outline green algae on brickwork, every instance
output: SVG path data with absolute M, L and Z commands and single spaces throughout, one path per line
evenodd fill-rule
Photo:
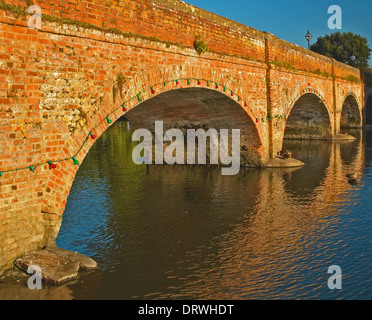
M 353 75 L 348 75 L 348 76 L 341 78 L 341 79 L 354 83 L 362 83 L 362 81 L 355 76 Z
M 2 0 L 0 0 L 0 8 L 6 11 L 13 13 L 17 15 L 27 15 L 27 12 L 23 9 L 19 7 L 9 4 L 6 3 Z
M 209 50 L 208 46 L 204 40 L 203 41 L 200 35 L 197 35 L 193 44 L 195 49 L 199 55 L 200 55 L 209 51 Z
M 124 85 L 126 81 L 126 77 L 121 73 L 120 72 L 117 76 L 115 84 L 114 84 L 112 89 L 113 93 L 113 101 L 115 104 L 116 100 L 116 96 L 119 91 L 119 93 L 121 98 L 123 98 L 123 91 Z

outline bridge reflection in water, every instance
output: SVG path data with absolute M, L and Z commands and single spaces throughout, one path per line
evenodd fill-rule
M 70 195 L 57 242 L 58 246 L 92 256 L 100 264 L 100 270 L 84 276 L 76 283 L 67 286 L 72 298 L 157 299 L 199 299 L 314 298 L 347 299 L 372 298 L 371 273 L 371 222 L 368 195 L 372 186 L 372 173 L 369 168 L 368 151 L 361 131 L 352 132 L 359 138 L 352 143 L 335 143 L 323 141 L 285 141 L 286 147 L 293 151 L 295 157 L 307 164 L 301 169 L 242 170 L 237 176 L 221 176 L 219 169 L 211 167 L 173 166 L 135 166 L 130 156 L 133 146 L 126 122 L 118 122 L 106 132 L 93 147 L 79 170 Z M 327 268 L 333 264 L 340 265 L 345 275 L 343 291 L 331 292 L 327 285 Z M 356 186 L 349 185 L 345 175 L 352 170 L 362 174 L 361 184 Z

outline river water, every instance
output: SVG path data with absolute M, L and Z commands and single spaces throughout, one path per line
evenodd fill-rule
M 119 121 L 107 130 L 91 149 L 78 172 L 69 197 L 57 245 L 90 256 L 98 262 L 99 270 L 80 276 L 77 281 L 59 288 L 48 288 L 48 299 L 282 299 L 372 299 L 372 196 L 372 131 L 355 131 L 356 142 L 336 143 L 324 141 L 286 141 L 285 147 L 293 151 L 293 156 L 307 164 L 301 169 L 289 169 L 241 170 L 237 176 L 222 176 L 220 168 L 204 166 L 136 166 L 132 160 L 133 141 L 127 122 Z M 342 268 L 342 290 L 329 290 L 327 268 L 336 264 Z M 361 177 L 359 185 L 350 185 L 345 175 L 352 171 L 358 172 Z

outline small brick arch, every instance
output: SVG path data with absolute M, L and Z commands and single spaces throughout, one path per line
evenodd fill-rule
M 345 97 L 341 112 L 340 127 L 341 129 L 356 128 L 360 128 L 362 125 L 362 111 L 360 102 L 358 101 L 358 97 L 352 92 L 351 92 Z
M 308 88 L 303 88 L 295 97 L 291 102 L 285 114 L 285 116 L 287 119 L 289 115 L 293 108 L 296 103 L 303 95 L 311 93 L 319 97 L 319 98 L 323 103 L 327 109 L 330 114 L 329 110 L 332 110 L 330 109 L 326 100 L 321 93 L 317 90 L 311 87 L 306 87 Z
M 312 88 L 307 88 L 300 91 L 300 93 L 293 100 L 285 116 L 285 125 L 283 135 L 283 139 L 289 138 L 294 139 L 298 138 L 305 139 L 321 139 L 330 137 L 332 134 L 332 121 L 331 114 L 327 105 L 326 101 L 318 91 Z
M 346 100 L 349 96 L 352 96 L 355 100 L 358 106 L 358 109 L 361 110 L 362 110 L 362 104 L 358 96 L 352 91 L 351 91 L 347 93 L 344 99 L 345 102 Z

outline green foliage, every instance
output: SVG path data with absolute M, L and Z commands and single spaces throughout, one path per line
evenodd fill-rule
M 312 71 L 313 73 L 324 77 L 328 78 L 332 76 L 333 75 L 325 71 L 321 71 L 320 69 L 316 69 L 315 71 Z
M 10 12 L 16 15 L 25 15 L 28 13 L 22 8 L 20 8 L 10 4 L 5 3 L 3 0 L 0 0 L 0 9 L 2 9 L 6 11 Z
M 275 60 L 271 62 L 273 64 L 277 66 L 282 67 L 293 70 L 296 69 L 291 63 L 284 61 L 278 61 L 276 57 Z
M 200 35 L 198 35 L 195 40 L 194 43 L 194 47 L 198 54 L 200 55 L 209 51 L 208 45 L 206 44 L 204 40 L 202 40 Z
M 347 75 L 349 76 L 342 78 L 345 80 L 350 82 L 359 83 L 361 82 L 360 79 L 352 75 Z
M 326 35 L 323 37 L 319 37 L 316 43 L 311 46 L 311 50 L 318 53 L 322 54 L 328 57 L 333 58 L 343 63 L 345 63 L 360 69 L 364 71 L 368 69 L 368 62 L 372 50 L 371 50 L 365 37 L 355 34 L 351 32 L 345 33 L 336 32 L 330 35 Z M 355 62 L 350 59 L 351 55 L 356 57 Z

